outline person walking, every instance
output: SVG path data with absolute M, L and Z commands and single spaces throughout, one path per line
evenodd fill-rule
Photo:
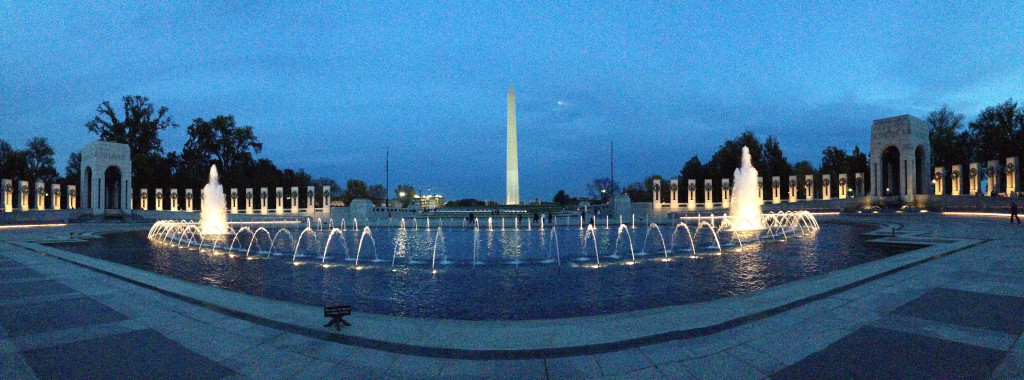
M 1015 201 L 1011 201 L 1010 212 L 1010 223 L 1013 224 L 1015 218 L 1016 220 L 1018 225 L 1021 224 L 1020 217 L 1019 219 L 1018 213 L 1018 209 L 1016 204 Z

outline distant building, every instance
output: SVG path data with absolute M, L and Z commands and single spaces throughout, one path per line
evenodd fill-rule
M 424 210 L 431 210 L 439 208 L 445 206 L 445 201 L 443 195 L 414 195 L 414 200 L 419 203 L 420 207 Z

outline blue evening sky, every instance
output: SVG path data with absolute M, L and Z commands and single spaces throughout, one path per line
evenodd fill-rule
M 921 117 L 945 104 L 973 119 L 982 108 L 1024 96 L 1024 5 L 1020 2 L 974 1 L 712 2 L 690 5 L 631 2 L 396 2 L 255 5 L 233 1 L 155 3 L 92 1 L 62 3 L 0 0 L 0 137 L 21 148 L 31 136 L 47 136 L 57 153 L 58 170 L 62 172 L 67 156 L 95 138 L 83 127 L 103 99 L 117 104 L 124 94 L 144 95 L 164 107 L 181 127 L 162 133 L 166 150 L 180 150 L 186 139 L 185 128 L 193 118 L 233 114 L 241 125 L 252 125 L 264 145 L 263 155 L 280 165 L 343 181 L 352 178 L 383 184 L 385 150 L 390 147 L 392 185 L 409 184 L 454 198 L 504 199 L 506 91 L 511 83 L 517 93 L 521 199 L 550 199 L 559 188 L 579 197 L 593 178 L 609 176 L 609 142 L 615 142 L 615 178 L 624 185 L 652 174 L 673 175 L 695 154 L 705 162 L 723 141 L 749 129 L 761 138 L 776 135 L 790 161 L 809 160 L 817 166 L 825 146 L 867 149 L 870 123 L 875 119 L 905 114 Z

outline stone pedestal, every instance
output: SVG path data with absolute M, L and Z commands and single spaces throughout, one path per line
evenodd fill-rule
M 299 193 L 299 187 L 291 187 L 290 196 L 289 200 L 290 202 L 291 213 L 295 214 L 299 214 L 299 200 L 300 202 Z
M 149 202 L 149 198 L 148 189 L 140 189 L 140 209 L 144 210 L 148 210 L 150 209 Z
M 185 189 L 185 208 L 187 212 L 193 212 L 194 210 L 194 196 L 193 189 L 189 188 L 190 189 Z
M 180 211 L 179 198 L 178 189 L 172 188 L 169 193 L 170 201 L 170 211 Z
M 13 204 L 14 196 L 13 196 L 15 189 L 12 180 L 8 179 L 3 179 L 0 183 L 0 193 L 2 193 L 2 197 L 3 205 L 4 212 L 8 213 L 13 211 Z
M 759 204 L 763 204 L 764 202 L 764 181 L 763 177 L 757 177 L 759 200 Z
M 714 208 L 713 197 L 713 181 L 709 179 L 704 180 L 705 208 L 709 210 Z
M 661 180 L 656 178 L 652 180 L 652 207 L 654 210 L 658 210 L 662 208 L 661 191 Z
M 822 194 L 822 200 L 831 200 L 831 174 L 823 174 L 821 182 Z
M 160 189 L 156 189 L 155 192 L 155 205 L 156 210 L 161 211 L 165 210 L 164 209 L 163 205 L 164 201 L 163 196 L 163 191 Z
M 237 188 L 231 188 L 229 193 L 230 211 L 233 215 L 238 213 L 238 200 L 239 196 Z
M 69 185 L 66 193 L 67 199 L 67 205 L 68 209 L 78 209 L 77 198 L 77 189 L 75 185 Z
M 692 211 L 696 210 L 697 206 L 696 201 L 696 181 L 689 178 L 687 188 L 687 209 Z
M 788 201 L 789 203 L 793 203 L 797 202 L 798 198 L 798 185 L 797 178 L 794 174 L 788 177 L 788 182 L 787 184 L 789 188 Z
M 981 174 L 982 176 L 980 165 L 979 163 L 969 163 L 968 177 L 969 191 L 968 195 L 975 195 L 979 193 L 980 180 Z
M 323 186 L 323 192 L 322 196 L 323 200 L 323 212 L 329 214 L 331 205 L 330 204 L 330 194 L 331 190 L 330 186 Z
M 727 178 L 723 178 L 721 184 L 722 209 L 723 208 L 727 209 L 730 208 L 731 200 L 731 191 L 730 180 Z
M 52 210 L 61 210 L 61 185 L 57 184 L 52 184 L 50 193 L 52 202 Z
M 1018 164 L 1018 157 L 1008 157 L 1004 166 L 1006 189 L 1007 195 L 1009 196 L 1017 192 L 1019 187 L 1018 180 L 1019 169 Z
M 998 159 L 988 161 L 987 170 L 988 185 L 986 191 L 986 195 L 991 196 L 995 195 L 999 190 L 999 179 L 1001 176 L 1001 170 Z
M 46 209 L 46 205 L 47 191 L 44 183 L 40 181 L 35 183 L 35 192 L 36 210 L 42 211 Z
M 838 174 L 839 179 L 838 180 L 838 195 L 839 199 L 846 199 L 848 192 L 848 176 L 846 173 Z
M 254 214 L 254 196 L 253 188 L 245 188 L 245 194 L 246 214 Z
M 860 172 L 855 173 L 854 186 L 855 196 L 860 197 L 865 196 L 865 186 L 864 173 Z
M 951 184 L 951 195 L 961 195 L 962 176 L 963 174 L 961 165 L 953 165 L 950 172 Z
M 781 203 L 781 180 L 780 176 L 772 176 L 772 180 L 771 184 L 772 188 L 772 204 L 777 204 Z
M 275 213 L 279 215 L 284 214 L 284 192 L 283 187 L 277 187 L 275 190 Z
M 315 186 L 308 186 L 306 193 L 307 213 L 311 214 L 315 213 L 315 201 L 316 203 Z
M 679 208 L 679 183 L 678 179 L 671 179 L 670 182 L 670 209 L 675 210 Z
M 269 212 L 269 190 L 265 187 L 261 187 L 259 192 L 260 204 L 260 213 L 266 216 Z
M 809 201 L 814 199 L 814 175 L 805 175 L 805 200 Z
M 944 173 L 945 167 L 935 167 L 933 171 L 932 178 L 932 182 L 934 189 L 934 195 L 943 195 L 945 191 L 944 184 Z

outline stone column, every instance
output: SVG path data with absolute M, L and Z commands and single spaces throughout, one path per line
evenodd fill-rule
M 932 178 L 932 182 L 934 189 L 934 195 L 943 195 L 945 191 L 944 186 L 944 167 L 934 167 Z
M 771 180 L 772 190 L 772 204 L 777 204 L 781 203 L 781 180 L 780 176 L 772 176 L 772 182 Z
M 193 189 L 189 188 L 185 190 L 185 202 L 186 200 L 185 207 L 187 212 L 193 212 L 194 208 L 194 200 Z
M 61 210 L 61 184 L 52 184 L 51 188 L 52 210 Z
M 762 204 L 764 203 L 764 178 L 759 176 L 758 178 L 757 176 L 758 187 L 759 199 L 759 203 Z
M 726 209 L 730 208 L 731 193 L 730 180 L 727 178 L 723 178 L 721 184 L 722 208 Z
M 854 186 L 855 196 L 860 197 L 866 195 L 865 188 L 864 173 L 860 172 L 855 173 Z
M 1004 167 L 1007 196 L 1011 196 L 1018 191 L 1018 175 L 1019 171 L 1018 162 L 1018 157 L 1006 157 L 1006 163 Z
M 998 191 L 998 180 L 1001 175 L 1001 171 L 998 160 L 990 160 L 987 167 L 988 185 L 986 195 L 991 196 L 995 195 Z
M 678 179 L 671 179 L 670 182 L 670 208 L 674 210 L 679 209 L 679 192 Z
M 253 188 L 246 188 L 245 190 L 246 214 L 254 214 L 254 197 Z
M 951 195 L 961 195 L 961 188 L 962 182 L 961 178 L 962 172 L 962 165 L 953 165 L 950 173 L 951 183 Z
M 687 195 L 688 193 L 687 202 L 687 209 L 691 211 L 696 210 L 696 181 L 692 179 L 688 179 Z
M 839 176 L 838 183 L 838 188 L 839 194 L 838 192 L 839 199 L 846 199 L 848 192 L 848 175 L 845 173 L 837 175 Z
M 275 192 L 275 213 L 279 215 L 284 214 L 284 192 L 283 187 L 276 187 Z
M 140 208 L 143 210 L 149 210 L 149 204 L 148 189 L 140 189 Z
M 789 194 L 788 199 L 788 203 L 794 203 L 798 201 L 798 190 L 797 192 L 798 186 L 797 178 L 795 175 L 791 175 L 788 179 Z
M 36 209 L 41 211 L 46 209 L 46 197 L 47 193 L 44 182 L 38 181 L 35 185 L 35 193 Z
M 163 202 L 163 193 L 162 189 L 157 188 L 156 190 L 155 188 L 155 198 L 156 210 L 160 211 L 164 211 Z
M 704 182 L 705 204 L 705 209 L 709 210 L 714 208 L 713 199 L 713 181 L 710 179 L 705 179 Z
M 13 198 L 14 188 L 12 180 L 8 179 L 2 179 L 2 187 L 0 187 L 0 192 L 2 192 L 3 208 L 5 212 L 9 213 L 13 211 Z
M 180 211 L 179 202 L 178 192 L 176 188 L 171 188 L 169 193 L 170 195 L 170 203 L 171 211 Z
M 260 202 L 260 213 L 264 215 L 269 214 L 269 192 L 267 187 L 261 187 L 259 192 Z
M 658 210 L 662 208 L 661 195 L 661 180 L 656 178 L 652 180 L 652 207 L 654 210 Z
M 330 203 L 330 194 L 331 190 L 330 186 L 323 186 L 323 192 L 322 196 L 323 200 L 323 212 L 329 215 L 331 206 Z
M 299 200 L 300 202 L 299 193 L 299 187 L 292 187 L 291 190 L 290 199 L 291 213 L 295 214 L 299 214 Z
M 230 199 L 230 211 L 233 215 L 238 213 L 238 199 L 239 197 L 237 188 L 231 188 L 229 197 Z
M 307 189 L 306 195 L 307 209 L 307 213 L 312 214 L 316 212 L 315 203 L 316 202 L 315 187 L 313 186 L 308 186 Z
M 814 175 L 812 174 L 810 175 L 805 175 L 805 200 L 809 201 L 813 200 L 814 192 Z
M 980 163 L 969 163 L 968 179 L 969 187 L 969 191 L 968 195 L 975 195 L 979 193 L 980 177 L 981 174 L 980 169 Z
M 67 205 L 68 209 L 77 209 L 77 189 L 76 185 L 68 185 L 67 195 Z
M 831 200 L 831 174 L 823 174 L 821 183 L 822 189 L 822 200 Z

